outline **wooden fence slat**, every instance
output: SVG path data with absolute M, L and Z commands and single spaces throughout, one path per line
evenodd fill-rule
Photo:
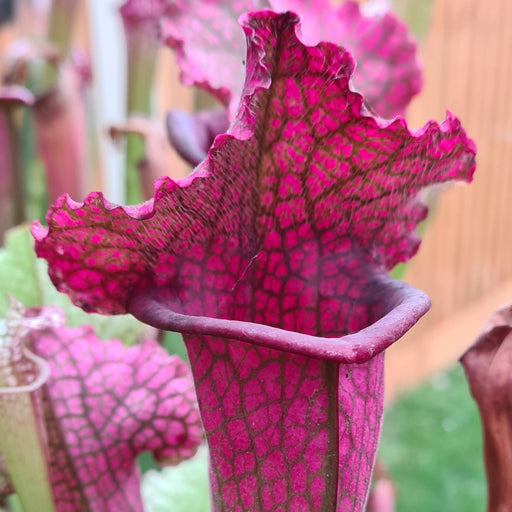
M 478 145 L 477 170 L 474 183 L 467 187 L 457 187 L 442 194 L 428 225 L 419 254 L 409 264 L 405 280 L 430 294 L 433 304 L 432 310 L 406 338 L 413 347 L 418 339 L 425 339 L 452 318 L 476 304 L 488 308 L 481 316 L 486 317 L 497 305 L 483 299 L 496 296 L 495 291 L 512 279 L 512 239 L 509 234 L 512 227 L 512 34 L 512 2 L 508 0 L 436 0 L 431 19 L 431 27 L 422 46 L 425 74 L 425 88 L 410 109 L 409 118 L 411 126 L 422 126 L 427 119 L 442 119 L 446 108 L 459 117 L 468 133 Z M 406 351 L 402 342 L 389 352 L 390 367 L 397 367 L 396 362 Z M 448 347 L 438 347 L 439 354 L 446 353 L 445 365 L 454 359 L 453 351 Z M 427 349 L 419 343 L 416 347 L 418 365 L 424 360 Z M 473 336 L 469 336 L 465 343 L 469 344 Z M 437 347 L 436 339 L 429 342 Z M 420 367 L 415 373 L 423 373 Z

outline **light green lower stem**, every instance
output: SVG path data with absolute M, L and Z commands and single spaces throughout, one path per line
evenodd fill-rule
M 25 512 L 17 495 L 13 494 L 13 495 L 9 496 L 7 500 L 7 511 L 10 512 Z
M 78 0 L 53 0 L 51 6 L 49 20 L 47 37 L 49 42 L 55 46 L 59 52 L 62 61 L 67 57 L 70 47 L 73 27 L 73 23 L 78 5 Z M 46 66 L 44 70 L 44 75 L 40 77 L 44 84 L 43 90 L 46 92 L 54 87 L 58 79 L 58 70 L 53 66 Z
M 153 33 L 141 27 L 140 32 L 134 31 L 127 32 L 127 100 L 126 109 L 127 117 L 135 114 L 149 117 L 151 110 L 151 95 L 158 45 Z M 135 204 L 147 199 L 143 196 L 141 180 L 138 168 L 138 164 L 145 155 L 145 143 L 140 136 L 133 134 L 128 134 L 126 141 L 126 204 Z
M 137 166 L 139 162 L 145 155 L 145 144 L 139 135 L 131 134 L 127 134 L 126 139 L 126 204 L 136 204 L 141 202 L 146 198 L 143 198 L 140 174 Z
M 47 466 L 41 442 L 42 437 L 39 429 L 31 394 L 27 392 L 17 393 L 0 393 L 0 451 L 4 456 L 9 476 L 25 512 L 55 512 L 55 507 L 52 495 Z

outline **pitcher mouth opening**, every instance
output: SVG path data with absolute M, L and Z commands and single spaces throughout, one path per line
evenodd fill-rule
M 430 308 L 430 300 L 425 293 L 405 283 L 386 277 L 387 294 L 385 300 L 381 300 L 381 313 L 376 321 L 356 332 L 336 337 L 327 337 L 311 335 L 253 322 L 184 314 L 171 309 L 167 303 L 158 296 L 157 290 L 136 294 L 129 300 L 127 311 L 141 321 L 159 329 L 179 332 L 185 335 L 204 335 L 232 339 L 278 350 L 290 352 L 314 358 L 348 364 L 359 364 L 364 363 L 384 350 L 408 331 Z

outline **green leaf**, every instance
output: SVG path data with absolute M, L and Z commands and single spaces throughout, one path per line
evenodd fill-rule
M 47 272 L 47 265 L 45 261 L 36 257 L 33 246 L 33 240 L 27 225 L 11 229 L 6 235 L 5 247 L 0 250 L 0 317 L 4 317 L 7 310 L 7 298 L 8 294 L 12 295 L 26 307 L 46 305 L 57 305 L 65 312 L 69 327 L 89 324 L 93 326 L 98 336 L 102 339 L 120 338 L 125 344 L 132 344 L 140 338 L 144 329 L 143 325 L 130 315 L 111 317 L 94 314 L 88 314 L 79 308 L 71 304 L 67 296 L 58 292 L 50 281 Z
M 36 257 L 31 245 L 31 235 L 26 227 L 21 227 L 10 230 L 6 235 L 5 248 L 0 250 L 0 314 L 3 318 L 6 314 L 8 303 L 7 294 L 11 294 L 27 307 L 41 304 L 42 298 L 35 262 L 36 262 Z
M 434 0 L 424 0 L 422 3 L 415 0 L 392 0 L 392 8 L 406 22 L 415 38 L 422 41 L 428 31 Z
M 7 499 L 7 511 L 10 512 L 24 512 L 24 510 L 18 496 L 15 494 L 11 494 Z
M 485 476 L 482 458 L 482 439 L 477 407 L 470 395 L 462 367 L 457 365 L 448 371 L 438 374 L 415 389 L 406 393 L 385 412 L 379 455 L 390 474 L 397 493 L 397 512 L 429 512 L 437 510 L 455 512 L 477 512 L 485 510 Z
M 208 455 L 207 448 L 203 445 L 194 457 L 174 467 L 165 467 L 161 471 L 151 470 L 143 474 L 141 489 L 144 505 L 146 512 L 210 512 L 211 508 L 209 495 L 208 472 Z
M 186 349 L 181 334 L 175 332 L 169 331 L 163 331 L 163 335 L 161 341 L 162 346 L 165 348 L 170 355 L 174 354 L 179 356 L 183 360 L 187 362 L 189 361 Z

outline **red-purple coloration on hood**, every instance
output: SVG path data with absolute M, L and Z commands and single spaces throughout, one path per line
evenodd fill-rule
M 245 12 L 254 10 L 254 0 L 221 0 L 212 2 L 201 0 L 178 0 L 169 4 L 162 22 L 162 36 L 165 42 L 175 49 L 177 62 L 180 69 L 180 79 L 186 85 L 196 85 L 210 93 L 223 105 L 234 114 L 243 88 L 244 66 L 246 50 L 243 33 L 237 21 L 239 16 Z
M 20 311 L 16 330 L 24 329 L 23 339 L 14 340 L 47 363 L 51 375 L 39 390 L 42 394 L 43 427 L 46 431 L 47 446 L 43 446 L 43 452 L 48 454 L 48 473 L 57 512 L 74 511 L 142 511 L 136 455 L 150 450 L 161 463 L 176 463 L 193 455 L 202 441 L 202 429 L 190 372 L 185 363 L 175 356 L 170 356 L 155 342 L 149 341 L 127 348 L 119 340 L 100 341 L 90 327 L 70 328 L 63 327 L 64 317 L 57 308 L 45 307 Z
M 217 137 L 206 159 L 188 178 L 175 181 L 165 178 L 156 183 L 154 200 L 135 207 L 115 207 L 98 194 L 91 194 L 82 205 L 63 196 L 47 215 L 48 229 L 33 225 L 37 255 L 48 259 L 51 277 L 58 288 L 87 310 L 113 314 L 127 311 L 154 326 L 184 332 L 210 448 L 213 497 L 216 511 L 363 511 L 380 429 L 383 389 L 383 350 L 409 329 L 430 306 L 425 294 L 389 278 L 386 271 L 416 253 L 419 242 L 413 231 L 427 210 L 416 198 L 424 186 L 455 180 L 472 180 L 475 146 L 451 114 L 441 125 L 431 122 L 413 135 L 401 118 L 387 124 L 366 114 L 360 95 L 348 89 L 354 61 L 346 51 L 328 42 L 308 48 L 296 37 L 297 16 L 266 11 L 242 17 L 248 44 L 246 85 L 238 113 L 227 134 Z
M 421 71 L 416 54 L 416 45 L 411 38 L 405 25 L 390 13 L 367 16 L 362 13 L 357 2 L 347 1 L 338 6 L 333 6 L 329 0 L 272 0 L 264 3 L 276 11 L 293 11 L 301 15 L 302 21 L 300 38 L 305 44 L 314 45 L 322 41 L 328 41 L 344 47 L 352 54 L 358 64 L 353 79 L 355 88 L 364 95 L 366 101 L 381 117 L 390 118 L 403 114 L 412 97 L 421 90 L 422 82 Z M 177 0 L 170 5 L 162 23 L 164 40 L 175 49 L 183 83 L 204 88 L 223 104 L 230 107 L 231 114 L 235 114 L 242 88 L 245 57 L 245 45 L 237 19 L 241 14 L 261 8 L 261 3 L 253 0 Z
M 323 41 L 330 41 L 345 47 L 355 58 L 357 65 L 353 78 L 353 84 L 356 90 L 364 96 L 365 100 L 378 115 L 387 118 L 403 115 L 412 97 L 419 93 L 422 87 L 422 73 L 416 53 L 417 48 L 408 31 L 406 26 L 390 13 L 384 13 L 368 16 L 363 14 L 357 2 L 347 1 L 336 7 L 328 0 L 271 0 L 274 10 L 291 10 L 300 13 L 302 17 L 302 40 L 307 44 L 313 45 Z

